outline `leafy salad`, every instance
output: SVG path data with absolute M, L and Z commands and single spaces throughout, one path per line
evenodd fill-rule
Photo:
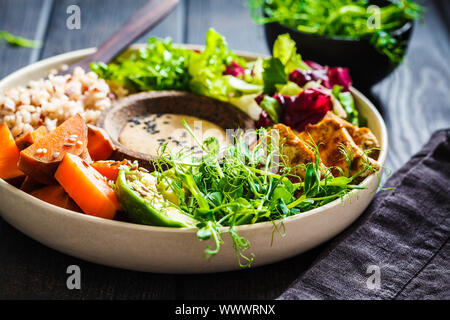
M 275 230 L 283 235 L 283 222 L 284 218 L 319 207 L 329 202 L 347 196 L 352 190 L 364 188 L 358 185 L 361 178 L 377 171 L 379 167 L 367 156 L 372 150 L 367 148 L 359 156 L 361 160 L 357 170 L 349 174 L 355 158 L 354 152 L 344 144 L 348 142 L 344 136 L 339 147 L 335 142 L 327 144 L 336 150 L 339 158 L 347 159 L 347 173 L 338 166 L 327 167 L 324 163 L 334 163 L 321 158 L 318 145 L 308 138 L 308 143 L 296 142 L 294 154 L 289 156 L 283 143 L 274 148 L 267 145 L 275 131 L 269 128 L 279 125 L 301 132 L 308 125 L 318 123 L 330 112 L 346 120 L 347 125 L 356 128 L 363 122 L 356 109 L 350 89 L 352 82 L 347 68 L 322 66 L 312 61 L 304 61 L 298 52 L 295 43 L 288 34 L 280 35 L 275 42 L 272 57 L 260 57 L 252 61 L 244 60 L 230 50 L 224 38 L 212 28 L 207 32 L 205 48 L 201 51 L 174 46 L 169 39 L 149 38 L 147 47 L 121 57 L 112 64 L 93 63 L 90 68 L 107 81 L 117 94 L 122 95 L 143 91 L 160 90 L 183 90 L 229 102 L 250 115 L 258 124 L 258 143 L 248 145 L 246 134 L 238 135 L 234 143 L 222 147 L 214 137 L 200 142 L 186 122 L 185 127 L 203 151 L 203 156 L 197 159 L 190 149 L 183 149 L 175 154 L 168 152 L 167 143 L 161 146 L 152 174 L 128 167 L 121 169 L 115 184 L 116 195 L 123 209 L 130 214 L 133 221 L 144 224 L 198 228 L 197 237 L 202 240 L 213 239 L 214 247 L 205 249 L 208 257 L 219 253 L 223 233 L 230 233 L 239 262 L 243 266 L 250 266 L 254 256 L 244 254 L 251 244 L 237 233 L 236 226 L 273 220 Z M 292 163 L 303 156 L 302 152 L 306 154 L 304 162 Z
M 107 65 L 103 63 L 92 63 L 90 68 L 101 77 L 107 80 L 110 86 L 119 96 L 142 91 L 161 90 L 183 90 L 229 102 L 250 115 L 262 127 L 281 122 L 301 131 L 307 123 L 317 123 L 330 109 L 356 126 L 361 120 L 355 108 L 352 95 L 349 91 L 351 79 L 347 68 L 321 66 L 311 61 L 303 61 L 297 50 L 295 43 L 288 34 L 280 35 L 274 44 L 272 57 L 265 58 L 261 57 L 253 61 L 244 60 L 230 50 L 224 37 L 211 28 L 207 33 L 204 50 L 200 51 L 178 47 L 172 44 L 170 39 L 149 38 L 146 48 L 118 58 L 116 62 Z
M 392 62 L 397 63 L 401 62 L 406 45 L 397 40 L 393 35 L 395 31 L 410 21 L 421 18 L 423 10 L 420 5 L 410 0 L 394 0 L 391 4 L 379 8 L 379 27 L 371 27 L 375 22 L 373 18 L 378 8 L 371 6 L 371 2 L 367 0 L 335 0 L 331 1 L 315 0 L 252 0 L 248 2 L 255 22 L 262 24 L 276 22 L 301 32 L 323 36 L 356 39 L 367 39 L 380 52 L 388 57 Z

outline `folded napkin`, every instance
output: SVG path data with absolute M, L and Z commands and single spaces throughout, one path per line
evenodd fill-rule
M 394 187 L 390 190 L 379 191 L 360 219 L 333 241 L 316 260 L 278 299 L 284 300 L 297 299 L 450 299 L 450 129 L 436 132 L 422 150 L 397 172 L 390 177 L 384 187 Z

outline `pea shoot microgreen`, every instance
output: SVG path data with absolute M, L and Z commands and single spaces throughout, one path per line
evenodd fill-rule
M 41 46 L 40 42 L 32 40 L 27 39 L 27 38 L 16 36 L 8 32 L 0 30 L 0 40 L 5 40 L 9 45 L 28 48 L 37 48 Z
M 184 124 L 188 131 L 203 150 L 203 154 L 200 158 L 187 148 L 175 154 L 170 154 L 164 145 L 160 148 L 156 167 L 157 179 L 170 188 L 177 197 L 177 207 L 197 220 L 197 237 L 201 240 L 212 240 L 213 246 L 205 249 L 205 256 L 211 257 L 217 254 L 224 242 L 221 235 L 228 233 L 231 237 L 240 266 L 247 267 L 253 262 L 254 256 L 246 253 L 251 245 L 247 240 L 239 235 L 236 226 L 261 222 L 273 222 L 275 232 L 283 236 L 285 232 L 283 222 L 285 218 L 316 208 L 335 200 L 349 196 L 352 190 L 366 188 L 354 183 L 355 179 L 366 171 L 377 172 L 377 168 L 372 167 L 368 160 L 362 170 L 352 177 L 344 174 L 333 178 L 330 168 L 326 168 L 320 161 L 320 156 L 317 145 L 308 143 L 314 152 L 315 160 L 305 166 L 305 178 L 301 179 L 294 174 L 295 167 L 291 167 L 283 153 L 283 142 L 274 147 L 270 142 L 275 130 L 258 129 L 259 140 L 251 147 L 247 144 L 246 133 L 242 132 L 234 138 L 234 143 L 221 147 L 215 138 L 208 138 L 201 143 L 186 123 Z M 344 157 L 350 159 L 350 155 L 346 154 L 345 148 L 341 148 Z

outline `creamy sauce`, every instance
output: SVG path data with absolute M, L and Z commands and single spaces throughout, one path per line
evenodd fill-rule
M 216 137 L 222 146 L 226 141 L 226 135 L 224 130 L 219 126 L 211 122 L 196 117 L 178 114 L 150 114 L 150 115 L 132 119 L 128 121 L 122 130 L 119 136 L 119 142 L 124 146 L 134 151 L 157 156 L 158 148 L 167 142 L 167 148 L 169 152 L 174 153 L 178 152 L 183 148 L 187 148 L 195 154 L 202 154 L 201 149 L 183 125 L 182 119 L 185 120 L 200 142 L 209 137 Z

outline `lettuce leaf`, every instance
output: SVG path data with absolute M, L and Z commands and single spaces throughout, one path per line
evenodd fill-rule
M 288 84 L 288 75 L 289 75 L 296 70 L 312 70 L 302 59 L 300 53 L 298 55 L 295 41 L 290 38 L 289 34 L 286 33 L 278 36 L 274 43 L 273 50 L 273 56 L 263 61 L 263 71 L 262 75 L 264 86 L 264 93 L 272 96 L 280 85 Z M 289 89 L 293 89 L 293 84 L 289 85 Z
M 245 60 L 241 59 L 230 50 L 224 37 L 211 28 L 206 35 L 206 40 L 205 49 L 200 53 L 193 53 L 190 58 L 188 70 L 191 79 L 189 85 L 190 90 L 195 93 L 216 98 L 221 100 L 228 101 L 230 97 L 234 95 L 235 90 L 224 75 L 227 66 L 231 65 L 234 62 L 243 67 L 247 66 Z
M 269 58 L 263 61 L 263 70 L 262 75 L 264 86 L 264 93 L 266 94 L 273 95 L 276 91 L 276 84 L 287 84 L 287 75 L 285 71 L 285 68 L 283 64 L 280 59 L 276 58 Z
M 263 87 L 260 85 L 249 83 L 234 76 L 229 75 L 225 75 L 224 78 L 226 78 L 230 87 L 245 94 L 253 93 L 257 93 L 262 91 Z
M 259 119 L 262 110 L 258 104 L 254 99 L 260 95 L 256 93 L 254 94 L 247 94 L 240 97 L 234 97 L 230 98 L 230 103 L 234 105 L 249 115 L 255 121 Z
M 276 85 L 277 91 L 279 94 L 287 96 L 291 96 L 298 95 L 303 89 L 300 87 L 294 82 L 288 81 L 286 84 L 282 85 Z
M 235 61 L 232 61 L 232 63 L 226 67 L 225 71 L 222 73 L 225 75 L 231 75 L 237 78 L 244 78 L 245 74 L 245 69 L 241 66 Z
M 130 93 L 142 91 L 161 90 L 187 90 L 189 87 L 190 77 L 188 73 L 188 65 L 192 50 L 173 47 L 170 38 L 163 39 L 153 38 L 149 38 L 146 48 L 139 50 L 131 55 L 119 57 L 115 63 L 106 64 L 99 62 L 90 64 L 91 70 L 98 74 L 102 78 L 106 80 L 114 87 L 122 87 Z
M 285 72 L 288 74 L 297 69 L 308 70 L 312 69 L 302 60 L 301 55 L 297 53 L 297 50 L 295 41 L 291 39 L 289 34 L 287 33 L 278 36 L 274 43 L 273 50 L 273 57 L 279 59 L 285 67 Z
M 307 124 L 315 124 L 322 120 L 328 111 L 332 110 L 332 102 L 329 94 L 320 90 L 308 88 L 304 90 L 296 96 L 288 96 L 276 95 L 275 97 L 280 103 L 283 109 L 283 113 L 282 122 L 288 125 L 298 131 L 303 131 Z
M 247 63 L 250 65 L 250 74 L 245 74 L 244 78 L 245 80 L 246 81 L 251 83 L 263 85 L 263 79 L 262 75 L 264 70 L 263 63 L 264 63 L 264 59 L 260 57 L 258 57 L 255 61 Z
M 278 100 L 270 96 L 265 95 L 260 103 L 260 107 L 264 110 L 274 123 L 279 123 L 282 116 L 283 110 Z
M 343 87 L 339 85 L 334 85 L 332 91 L 333 96 L 338 99 L 339 103 L 340 102 L 344 109 L 347 115 L 346 120 L 354 125 L 359 126 L 359 115 L 357 109 L 356 111 L 354 100 L 352 94 L 348 91 L 343 91 Z

